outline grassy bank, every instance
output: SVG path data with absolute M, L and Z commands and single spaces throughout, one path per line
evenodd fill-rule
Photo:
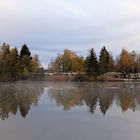
M 94 79 L 94 77 L 90 77 L 86 75 L 81 74 L 80 76 L 80 74 L 74 75 L 66 75 L 57 74 L 53 75 L 45 76 L 44 80 L 47 81 L 103 81 L 118 82 L 123 82 L 128 81 L 126 82 L 131 81 L 140 81 L 140 79 L 135 79 L 121 78 L 116 78 L 107 76 L 103 76 L 102 74 L 102 76 L 98 76 L 97 79 Z

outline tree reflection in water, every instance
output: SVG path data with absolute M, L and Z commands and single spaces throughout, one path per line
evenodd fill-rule
M 126 111 L 129 109 L 131 109 L 134 111 L 139 109 L 140 105 L 140 85 L 137 83 L 113 83 L 109 82 L 111 83 L 77 83 L 55 84 L 55 87 L 54 85 L 49 87 L 47 91 L 50 98 L 55 100 L 58 107 L 59 106 L 63 106 L 63 108 L 65 111 L 69 110 L 73 107 L 75 106 L 79 106 L 86 105 L 88 108 L 89 112 L 93 114 L 96 109 L 97 106 L 99 105 L 100 110 L 103 115 L 105 115 L 107 111 L 111 106 L 113 103 L 120 107 L 124 113 Z
M 122 109 L 123 113 L 129 109 L 130 109 L 134 110 L 132 111 L 139 110 L 140 106 L 140 84 L 136 83 L 135 84 L 123 83 L 89 83 L 79 83 L 75 82 L 59 83 L 47 83 L 47 89 L 45 88 L 46 86 L 43 82 L 18 82 L 16 83 L 1 83 L 0 86 L 0 118 L 4 120 L 5 119 L 6 119 L 11 115 L 16 115 L 18 111 L 19 111 L 22 117 L 25 118 L 29 112 L 30 109 L 32 105 L 38 105 L 38 100 L 39 102 L 40 97 L 44 91 L 47 92 L 49 97 L 56 102 L 57 106 L 63 106 L 63 109 L 66 111 L 76 106 L 81 106 L 86 105 L 89 111 L 89 112 L 93 114 L 97 107 L 98 105 L 102 114 L 105 115 L 107 111 L 111 106 L 115 104 Z
M 18 111 L 19 110 L 22 117 L 25 118 L 29 111 L 32 104 L 36 105 L 38 104 L 38 100 L 41 95 L 43 92 L 43 86 L 40 84 L 33 82 L 35 83 L 27 82 L 20 82 L 16 83 L 1 83 L 0 86 L 0 116 L 3 120 L 8 118 L 10 114 L 11 115 L 16 115 L 16 114 Z

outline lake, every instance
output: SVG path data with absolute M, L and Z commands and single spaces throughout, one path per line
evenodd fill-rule
M 139 140 L 140 138 L 140 83 L 102 82 L 93 83 L 91 82 L 47 82 L 33 82 L 25 81 L 23 82 L 0 83 L 0 140 Z

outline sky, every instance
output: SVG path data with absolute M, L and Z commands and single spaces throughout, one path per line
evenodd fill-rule
M 104 46 L 106 46 L 107 50 L 112 52 L 114 56 L 118 55 L 123 47 L 129 51 L 140 51 L 140 7 L 139 9 L 140 1 L 138 0 L 0 0 L 0 45 L 4 42 L 9 43 L 12 47 L 16 47 L 20 49 L 23 44 L 26 43 L 30 49 L 33 55 L 38 53 L 41 63 L 46 68 L 50 61 L 52 60 L 66 48 L 76 52 L 79 55 L 87 56 L 89 48 L 94 48 L 98 56 L 100 49 Z

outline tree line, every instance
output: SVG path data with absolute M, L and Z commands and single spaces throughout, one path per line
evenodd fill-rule
M 0 81 L 18 80 L 21 79 L 33 78 L 40 73 L 41 69 L 40 67 L 40 63 L 38 55 L 31 56 L 31 54 L 30 50 L 27 46 L 26 44 L 22 45 L 21 49 L 18 53 L 18 49 L 15 47 L 16 48 L 11 48 L 9 44 L 3 43 L 0 47 Z
M 98 75 L 102 75 L 106 73 L 107 72 L 119 72 L 127 74 L 132 73 L 138 73 L 140 70 L 140 54 L 136 53 L 135 51 L 129 52 L 125 49 L 123 48 L 120 54 L 114 59 L 112 53 L 107 50 L 105 46 L 103 46 L 100 51 L 99 57 L 97 57 L 96 53 L 93 48 L 89 50 L 87 57 L 85 59 L 83 56 L 79 56 L 74 52 L 68 49 L 63 50 L 63 54 L 59 54 L 56 58 L 56 59 L 51 62 L 48 67 L 48 70 L 51 72 L 61 73 L 62 72 L 75 72 L 80 74 L 81 73 L 86 73 L 89 77 L 93 77 L 96 79 Z

